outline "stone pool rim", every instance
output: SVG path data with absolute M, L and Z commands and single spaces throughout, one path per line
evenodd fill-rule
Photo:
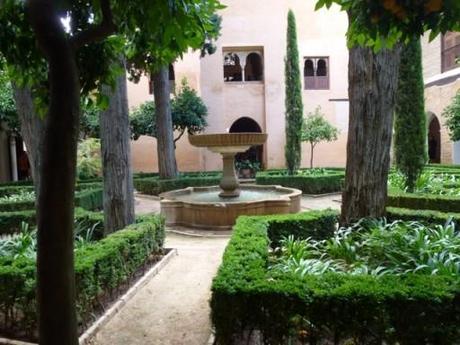
M 296 213 L 300 211 L 300 205 L 302 193 L 300 190 L 276 185 L 254 185 L 248 184 L 240 186 L 242 190 L 256 190 L 279 193 L 277 197 L 269 196 L 260 199 L 248 201 L 237 201 L 227 200 L 211 202 L 207 201 L 199 201 L 181 200 L 177 198 L 183 195 L 188 195 L 194 192 L 206 192 L 215 191 L 217 194 L 220 190 L 220 186 L 194 187 L 188 187 L 183 189 L 171 191 L 160 194 L 161 213 L 166 217 L 166 225 L 171 226 L 182 226 L 194 228 L 221 230 L 228 230 L 232 228 L 237 218 L 242 215 L 263 215 Z

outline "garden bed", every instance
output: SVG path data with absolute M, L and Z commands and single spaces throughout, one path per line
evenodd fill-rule
M 338 192 L 342 190 L 344 178 L 344 170 L 340 168 L 320 168 L 318 169 L 301 169 L 297 175 L 288 175 L 286 170 L 269 170 L 257 173 L 256 178 L 256 183 L 263 185 L 280 185 L 284 187 L 296 188 L 300 190 L 305 194 L 324 194 Z
M 25 187 L 21 187 L 15 191 L 19 194 L 12 194 L 4 195 L 0 203 L 0 212 L 15 212 L 35 209 L 35 194 L 32 187 L 32 189 L 22 189 Z M 102 189 L 92 185 L 87 188 L 78 188 L 75 194 L 75 207 L 80 207 L 87 210 L 97 210 L 103 208 L 103 193 Z
M 416 274 L 354 274 L 327 272 L 323 274 L 312 274 L 300 275 L 295 272 L 284 272 L 272 269 L 273 260 L 270 250 L 279 246 L 284 236 L 292 234 L 299 239 L 310 238 L 316 240 L 330 238 L 336 229 L 337 214 L 332 211 L 314 211 L 290 216 L 240 217 L 237 223 L 217 275 L 213 282 L 211 306 L 217 344 L 238 344 L 243 342 L 250 344 L 396 344 L 456 344 L 460 338 L 460 281 L 459 276 Z
M 75 265 L 78 319 L 80 332 L 84 331 L 104 309 L 126 291 L 134 280 L 139 277 L 153 264 L 161 257 L 164 238 L 164 220 L 157 216 L 144 216 L 139 218 L 138 222 L 101 240 L 83 244 L 75 251 Z M 35 277 L 35 260 L 28 256 L 16 258 L 10 257 L 0 257 L 0 315 L 0 336 L 30 341 L 36 341 L 37 335 L 37 325 L 35 291 L 36 284 Z

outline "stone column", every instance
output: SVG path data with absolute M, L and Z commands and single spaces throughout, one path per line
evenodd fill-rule
M 222 153 L 223 159 L 223 175 L 222 179 L 220 183 L 220 187 L 223 191 L 218 196 L 225 197 L 238 197 L 240 194 L 239 183 L 236 174 L 234 163 L 235 155 L 237 153 Z
M 13 135 L 11 135 L 9 144 L 10 144 L 11 168 L 11 177 L 12 181 L 18 181 L 18 168 L 17 163 L 16 144 L 16 137 Z

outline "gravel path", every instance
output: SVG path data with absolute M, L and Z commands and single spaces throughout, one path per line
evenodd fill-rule
M 221 261 L 222 255 L 229 238 L 228 232 L 220 236 L 208 237 L 188 236 L 167 232 L 166 247 L 171 248 L 177 248 L 179 254 L 171 260 L 160 273 L 147 283 L 97 334 L 91 343 L 95 345 L 201 345 L 207 344 L 211 331 L 209 300 L 211 283 Z M 330 208 L 340 209 L 340 195 L 329 195 L 320 197 L 302 196 L 302 210 Z M 159 200 L 148 196 L 136 195 L 136 214 L 159 212 Z M 196 234 L 207 234 L 197 230 Z
M 210 309 L 209 304 L 211 282 L 221 261 L 221 257 L 229 238 L 217 238 L 187 237 L 168 233 L 166 247 L 173 247 L 178 249 L 178 256 L 172 258 L 162 271 L 145 285 L 126 305 L 121 311 L 100 330 L 93 341 L 93 345 L 151 345 L 155 344 L 168 345 L 205 345 L 211 335 L 211 326 L 209 318 Z

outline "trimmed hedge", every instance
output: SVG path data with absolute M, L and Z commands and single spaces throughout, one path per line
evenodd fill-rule
M 116 232 L 101 240 L 87 245 L 76 251 L 75 258 L 75 264 L 78 318 L 81 325 L 86 325 L 93 320 L 93 312 L 103 300 L 105 296 L 111 295 L 117 291 L 117 287 L 131 278 L 136 271 L 144 265 L 153 254 L 158 254 L 164 243 L 164 222 L 162 218 L 157 216 L 149 217 L 142 217 L 141 222 L 132 225 L 123 230 Z M 2 330 L 7 330 L 13 334 L 23 333 L 29 340 L 35 340 L 37 325 L 35 291 L 36 286 L 35 275 L 35 261 L 30 259 L 22 259 L 11 261 L 4 259 L 0 261 L 0 322 Z
M 344 179 L 344 172 L 339 170 L 322 175 L 295 175 L 291 176 L 271 171 L 257 173 L 256 178 L 256 183 L 262 185 L 281 185 L 281 186 L 299 189 L 305 194 L 320 194 L 338 192 L 342 190 Z
M 90 189 L 86 190 L 83 190 L 75 193 L 75 206 L 83 208 L 89 210 L 97 210 L 103 208 L 103 196 L 102 189 Z M 0 212 L 14 212 L 27 210 L 31 210 L 35 209 L 35 201 L 19 201 L 15 202 L 5 201 L 0 203 Z
M 426 224 L 437 224 L 444 225 L 448 220 L 452 220 L 458 227 L 460 224 L 460 213 L 446 213 L 438 211 L 432 210 L 419 210 L 400 208 L 390 207 L 386 207 L 386 218 L 390 221 L 400 220 L 409 221 L 417 221 Z
M 161 180 L 157 178 L 146 178 L 138 179 L 134 180 L 134 185 L 135 189 L 141 193 L 145 194 L 154 195 L 158 195 L 164 192 L 179 189 L 190 187 L 196 187 L 218 185 L 220 182 L 221 178 L 220 174 L 215 176 L 203 177 L 185 177 L 174 179 L 165 180 Z
M 26 223 L 30 226 L 36 226 L 36 210 L 23 210 L 25 211 L 7 212 L 0 212 L 0 236 L 20 232 L 22 222 Z M 80 208 L 75 208 L 75 218 L 76 222 L 84 222 L 91 225 L 98 224 L 98 225 L 95 229 L 95 238 L 102 238 L 103 235 L 104 219 L 103 213 L 90 211 Z
M 211 315 L 216 333 L 216 344 L 225 345 L 251 340 L 258 344 L 295 344 L 299 339 L 302 343 L 317 344 L 329 343 L 380 344 L 384 343 L 405 345 L 432 344 L 455 344 L 460 338 L 460 280 L 456 277 L 412 275 L 400 276 L 385 275 L 381 277 L 369 275 L 354 276 L 343 274 L 308 275 L 302 278 L 298 275 L 268 269 L 269 263 L 269 244 L 278 241 L 281 229 L 289 229 L 292 225 L 287 218 L 285 228 L 280 220 L 273 229 L 273 217 L 240 217 L 235 225 L 233 234 L 224 254 L 223 262 L 212 284 Z M 324 212 L 304 212 L 305 221 L 302 229 L 293 229 L 298 237 L 318 236 L 317 228 L 336 213 L 330 211 Z M 324 235 L 330 235 L 333 229 L 324 229 Z
M 387 206 L 402 208 L 422 210 L 435 210 L 445 212 L 460 212 L 460 197 L 439 195 L 407 193 L 390 192 L 387 201 Z

